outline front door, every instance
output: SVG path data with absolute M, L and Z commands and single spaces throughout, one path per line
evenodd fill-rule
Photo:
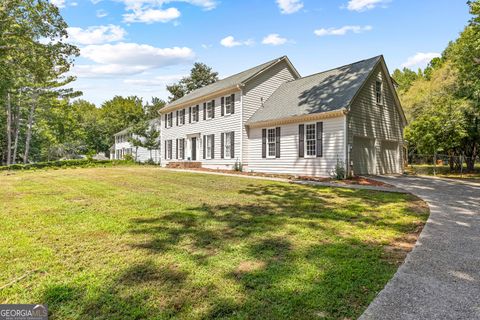
M 191 140 L 191 157 L 192 161 L 196 161 L 197 145 L 196 141 L 197 139 L 196 137 L 192 137 Z

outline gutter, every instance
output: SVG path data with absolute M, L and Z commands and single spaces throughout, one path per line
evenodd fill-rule
M 303 115 L 289 116 L 281 118 L 261 121 L 254 122 L 245 124 L 251 128 L 255 128 L 269 126 L 273 125 L 295 123 L 305 121 L 311 121 L 321 119 L 326 119 L 330 118 L 339 117 L 347 114 L 348 110 L 345 108 L 341 108 L 341 109 L 325 112 L 309 114 Z

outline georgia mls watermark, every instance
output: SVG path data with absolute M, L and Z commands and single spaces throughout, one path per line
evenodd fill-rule
M 0 320 L 48 320 L 48 310 L 46 305 L 37 304 L 0 304 Z

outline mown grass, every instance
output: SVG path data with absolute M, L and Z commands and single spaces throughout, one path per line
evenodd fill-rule
M 118 167 L 6 173 L 0 174 L 0 288 L 0 303 L 46 303 L 49 307 L 51 319 L 221 319 L 356 319 L 392 276 L 427 217 L 427 210 L 422 202 L 410 195 L 332 188 L 309 187 L 276 182 L 169 171 L 151 167 Z

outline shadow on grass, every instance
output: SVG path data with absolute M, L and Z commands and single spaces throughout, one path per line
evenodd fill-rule
M 97 293 L 88 295 L 80 289 L 60 286 L 48 288 L 45 292 L 45 300 L 52 310 L 60 310 L 80 299 L 83 306 L 79 313 L 81 318 L 112 319 L 161 319 L 174 317 L 217 318 L 267 319 L 353 318 L 358 316 L 393 274 L 397 267 L 388 261 L 382 246 L 373 242 L 366 243 L 351 235 L 341 235 L 333 222 L 345 222 L 361 228 L 376 226 L 405 233 L 415 227 L 410 223 L 401 223 L 387 217 L 372 215 L 370 206 L 396 202 L 404 196 L 395 194 L 387 195 L 368 191 L 335 189 L 332 193 L 318 191 L 322 188 L 293 186 L 281 184 L 250 185 L 238 192 L 251 200 L 247 203 L 217 204 L 205 203 L 182 210 L 164 213 L 158 217 L 133 219 L 131 232 L 142 240 L 132 244 L 133 248 L 144 250 L 146 261 L 129 267 L 116 276 Z M 185 269 L 180 262 L 161 265 L 151 259 L 166 255 L 173 256 L 182 255 L 199 270 L 207 270 L 221 279 L 217 282 L 196 283 L 195 269 Z M 240 256 L 242 261 L 222 262 L 214 260 L 227 252 L 235 252 L 232 259 Z M 221 293 L 224 283 L 234 283 L 236 293 L 229 295 Z M 334 205 L 330 198 L 347 197 L 349 204 Z

